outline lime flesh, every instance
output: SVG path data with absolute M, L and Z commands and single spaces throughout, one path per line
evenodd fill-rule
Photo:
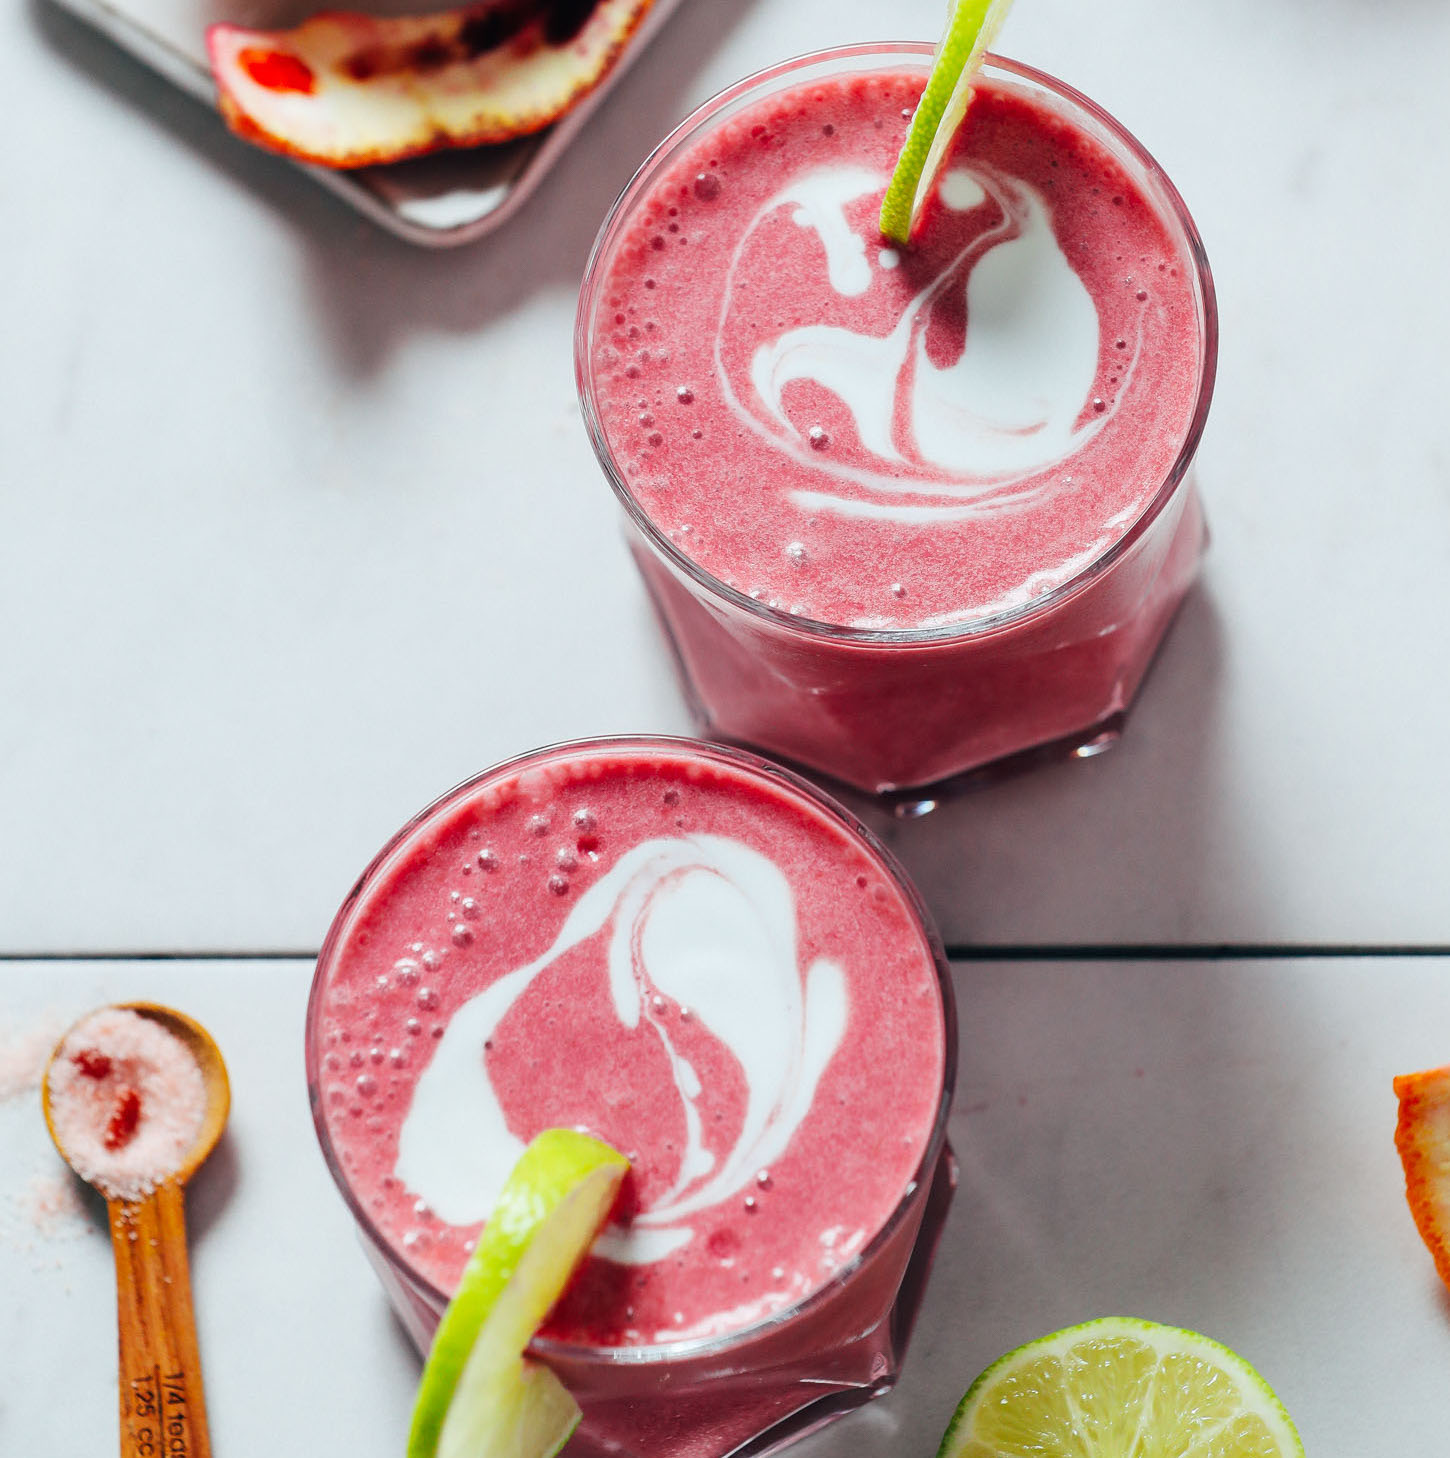
M 546 1130 L 531 1142 L 508 1179 L 486 1223 L 436 1333 L 421 1377 L 406 1458 L 552 1458 L 577 1425 L 580 1409 L 549 1368 L 526 1360 L 524 1351 L 585 1255 L 609 1212 L 629 1162 L 600 1140 L 568 1130 Z
M 961 1402 L 942 1441 L 937 1458 L 1157 1458 L 1303 1458 L 1303 1449 L 1291 1419 L 1267 1383 L 1243 1358 L 1215 1341 L 1193 1332 L 1115 1316 L 1067 1329 L 1036 1340 L 1004 1356 L 979 1376 Z
M 880 217 L 880 230 L 887 239 L 906 245 L 941 164 L 964 117 L 971 94 L 971 80 L 1009 11 L 1012 0 L 955 0 L 933 66 L 884 197 Z

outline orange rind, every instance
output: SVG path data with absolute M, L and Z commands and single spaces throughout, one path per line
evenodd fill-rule
M 1394 1078 L 1394 1087 L 1400 1105 L 1395 1139 L 1405 1173 L 1407 1199 L 1416 1224 L 1443 1281 L 1450 1288 L 1450 1066 Z
M 208 29 L 207 44 L 223 114 L 233 130 L 248 140 L 303 161 L 344 169 L 395 161 L 443 149 L 504 142 L 538 131 L 561 117 L 606 76 L 653 0 L 490 0 L 483 4 L 427 15 L 384 18 L 342 11 L 319 13 L 292 30 L 259 31 L 221 23 Z

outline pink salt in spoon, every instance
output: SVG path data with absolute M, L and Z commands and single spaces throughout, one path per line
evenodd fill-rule
M 154 1003 L 128 1003 L 97 1010 L 69 1031 L 52 1053 L 41 1088 L 47 1128 L 63 1159 L 106 1198 L 117 1277 L 121 1458 L 210 1458 L 211 1453 L 189 1278 L 183 1187 L 216 1145 L 230 1110 L 229 1082 L 221 1054 L 207 1031 L 185 1015 Z

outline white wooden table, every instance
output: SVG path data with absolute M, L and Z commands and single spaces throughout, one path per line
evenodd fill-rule
M 307 960 L 357 871 L 397 824 L 453 781 L 523 748 L 580 734 L 689 727 L 574 405 L 569 338 L 575 291 L 599 218 L 645 152 L 691 105 L 752 68 L 832 41 L 934 35 L 942 0 L 688 0 L 518 217 L 495 238 L 454 254 L 426 254 L 388 237 L 42 0 L 0 14 L 0 87 L 8 99 L 0 264 L 0 1043 L 58 1012 L 130 995 L 174 1001 L 214 1027 L 237 1078 L 233 1131 L 194 1192 L 196 1276 L 218 1452 L 397 1454 L 417 1369 L 370 1279 L 312 1142 L 300 1070 Z M 1313 1452 L 1430 1452 L 1450 1428 L 1450 1310 L 1408 1220 L 1393 1151 L 1391 1074 L 1450 1060 L 1450 802 L 1442 741 L 1450 714 L 1450 292 L 1443 240 L 1450 234 L 1450 9 L 1421 0 L 1387 6 L 1022 0 L 1001 45 L 1082 87 L 1134 129 L 1178 182 L 1201 226 L 1218 279 L 1223 332 L 1219 388 L 1198 469 L 1215 536 L 1211 555 L 1115 752 L 998 783 L 912 823 L 881 821 L 959 951 L 964 1063 L 954 1130 L 965 1173 L 912 1359 L 897 1394 L 799 1451 L 928 1454 L 960 1389 L 987 1359 L 1047 1328 L 1117 1309 L 1201 1327 L 1246 1352 L 1277 1383 Z M 115 1428 L 109 1256 L 94 1214 L 40 1231 L 26 1191 L 51 1157 L 28 1096 L 0 1106 L 0 1453 L 104 1451 Z
M 827 1430 L 799 1450 L 802 1458 L 930 1456 L 957 1399 L 988 1361 L 1034 1335 L 1099 1315 L 1123 1312 L 1208 1331 L 1247 1355 L 1277 1387 L 1312 1454 L 1438 1453 L 1450 1424 L 1450 1307 L 1406 1210 L 1393 1138 L 1392 1074 L 1442 1058 L 1450 1019 L 1450 960 L 1357 958 L 1226 962 L 981 962 L 956 967 L 962 1033 L 958 1091 L 950 1133 L 963 1170 L 903 1380 L 887 1399 Z M 14 965 L 3 1011 L 26 1028 L 110 1000 L 146 997 L 185 1007 L 213 1030 L 232 1072 L 235 1111 L 225 1141 L 192 1186 L 193 1280 L 216 1452 L 395 1458 L 402 1450 L 419 1365 L 385 1303 L 316 1149 L 300 1067 L 308 962 L 105 963 Z M 60 1169 L 32 1099 L 0 1102 L 0 1372 L 0 1452 L 105 1453 L 115 1429 L 114 1297 L 102 1208 L 38 1226 L 25 1212 L 33 1183 Z

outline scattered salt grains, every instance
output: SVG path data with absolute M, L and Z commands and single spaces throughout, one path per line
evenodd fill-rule
M 60 1165 L 41 1124 L 38 1093 L 50 1055 L 75 1015 L 52 1010 L 39 1015 L 28 1027 L 0 1026 L 0 1106 L 16 1105 L 5 1113 L 5 1120 L 34 1120 L 34 1138 L 22 1137 L 19 1127 L 12 1132 L 15 1136 L 0 1163 L 0 1246 L 28 1255 L 36 1273 L 46 1268 L 64 1269 L 55 1247 L 87 1233 L 91 1227 L 82 1187 L 68 1168 Z
M 18 1188 L 8 1188 L 0 1202 L 0 1245 L 29 1255 L 37 1271 L 53 1262 L 59 1269 L 56 1247 L 64 1242 L 76 1239 L 92 1229 L 80 1183 L 68 1169 L 63 1167 L 43 1173 L 31 1173 Z
M 199 1134 L 205 1114 L 206 1094 L 202 1072 L 185 1044 L 155 1021 L 126 1009 L 103 1008 L 69 1032 L 48 1077 L 52 1122 L 78 1173 L 113 1198 L 142 1198 L 181 1166 Z
M 18 1201 L 19 1209 L 38 1235 L 48 1239 L 64 1238 L 86 1230 L 86 1210 L 78 1183 L 68 1169 L 52 1173 L 32 1175 Z
M 73 1019 L 49 1012 L 31 1026 L 15 1030 L 0 1030 L 0 1103 L 23 1097 L 38 1089 L 50 1054 Z

